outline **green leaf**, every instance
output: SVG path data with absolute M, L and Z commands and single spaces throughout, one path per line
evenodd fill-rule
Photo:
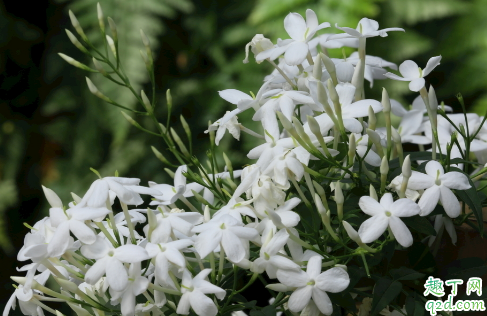
M 398 269 L 391 269 L 390 273 L 394 280 L 414 280 L 422 278 L 426 275 L 409 268 L 403 267 L 402 267 Z
M 423 302 L 414 298 L 415 297 L 415 293 L 411 293 L 414 295 L 409 295 L 406 299 L 406 305 L 405 303 L 406 309 L 406 314 L 410 316 L 423 316 L 425 313 L 425 307 Z
M 277 312 L 275 306 L 271 305 L 269 305 L 260 310 L 251 310 L 250 312 L 250 316 L 275 316 Z
M 478 227 L 477 228 L 483 238 L 483 220 L 482 205 L 482 201 L 477 193 L 476 188 L 471 179 L 467 177 L 472 188 L 465 190 L 456 190 L 455 192 L 462 201 L 467 204 L 474 214 L 477 220 Z
M 380 278 L 377 282 L 374 288 L 373 294 L 373 298 L 371 315 L 377 315 L 401 292 L 402 286 L 400 282 L 385 278 Z
M 470 277 L 480 277 L 486 273 L 487 273 L 487 266 L 485 260 L 477 257 L 472 257 L 468 258 L 465 258 L 457 260 L 451 263 L 447 271 L 447 275 L 444 279 L 462 279 L 466 282 Z
M 434 228 L 426 217 L 422 217 L 418 215 L 413 217 L 405 218 L 401 218 L 408 227 L 418 232 L 427 234 L 428 235 L 436 236 L 436 232 Z

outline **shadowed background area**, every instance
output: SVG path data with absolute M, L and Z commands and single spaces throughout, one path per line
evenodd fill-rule
M 233 107 L 219 97 L 217 91 L 230 88 L 257 93 L 264 76 L 272 70 L 268 64 L 256 64 L 252 55 L 249 64 L 243 64 L 245 44 L 258 32 L 276 42 L 278 37 L 287 38 L 282 21 L 289 12 L 304 13 L 308 7 L 316 11 L 320 21 L 354 28 L 362 17 L 376 19 L 382 28 L 403 27 L 407 33 L 393 32 L 387 38 L 374 38 L 367 42 L 367 52 L 398 64 L 407 59 L 413 59 L 423 68 L 431 56 L 443 55 L 442 62 L 426 80 L 436 88 L 438 98 L 459 112 L 460 108 L 455 94 L 461 92 L 470 110 L 482 115 L 487 107 L 487 20 L 485 10 L 487 0 L 352 0 L 348 1 L 256 0 L 249 1 L 205 0 L 100 0 L 104 13 L 115 20 L 119 32 L 122 62 L 135 88 L 151 92 L 149 78 L 139 52 L 143 48 L 138 29 L 143 29 L 150 39 L 154 54 L 158 105 L 155 111 L 162 122 L 166 120 L 165 90 L 171 89 L 175 107 L 170 119 L 178 127 L 180 114 L 184 116 L 193 130 L 193 143 L 196 154 L 204 156 L 208 142 L 205 130 L 209 120 L 215 121 Z M 28 9 L 11 1 L 0 3 L 0 92 L 0 247 L 2 262 L 0 298 L 3 307 L 13 290 L 8 276 L 17 274 L 14 268 L 22 265 L 15 258 L 28 230 L 21 223 L 33 224 L 48 214 L 48 206 L 42 193 L 41 184 L 55 190 L 66 205 L 71 200 L 70 191 L 82 196 L 96 176 L 88 169 L 93 166 L 104 176 L 113 175 L 117 169 L 121 176 L 141 178 L 143 186 L 150 180 L 160 183 L 169 180 L 162 163 L 152 154 L 151 145 L 168 155 L 161 141 L 132 127 L 122 116 L 119 109 L 103 102 L 92 95 L 86 85 L 85 76 L 89 77 L 103 93 L 130 108 L 136 108 L 135 100 L 126 89 L 116 86 L 98 74 L 87 73 L 64 62 L 56 53 L 61 52 L 91 67 L 91 60 L 71 44 L 63 29 L 72 29 L 67 10 L 73 10 L 92 42 L 99 43 L 101 38 L 96 17 L 96 0 L 52 0 L 31 2 Z M 378 97 L 382 86 L 386 87 L 391 97 L 410 105 L 414 97 L 409 91 L 406 82 L 375 81 L 374 89 L 365 91 L 368 96 Z M 227 135 L 219 144 L 238 168 L 249 162 L 244 155 L 256 142 L 237 143 Z M 332 57 L 342 57 L 342 50 L 330 50 Z M 140 121 L 143 125 L 153 129 L 151 122 Z M 332 27 L 319 33 L 338 31 Z M 243 115 L 249 122 L 251 113 Z

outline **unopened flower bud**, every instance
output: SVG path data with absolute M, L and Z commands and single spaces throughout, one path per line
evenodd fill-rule
M 69 11 L 69 15 L 72 25 L 75 29 L 76 31 L 81 37 L 85 42 L 88 42 L 88 39 L 83 30 L 79 22 L 74 14 L 70 9 Z
M 412 174 L 411 167 L 410 155 L 407 155 L 404 160 L 402 167 L 402 173 L 403 177 L 410 178 Z
M 369 192 L 370 197 L 374 198 L 377 201 L 379 201 L 376 190 L 375 189 L 373 185 L 371 184 L 370 183 Z
M 113 101 L 100 92 L 90 79 L 87 77 L 86 76 L 86 81 L 89 89 L 92 94 L 105 101 L 111 103 L 113 103 Z
M 204 211 L 204 222 L 206 223 L 210 221 L 211 219 L 211 215 L 210 210 L 208 205 L 206 205 Z
M 348 154 L 349 160 L 349 164 L 352 164 L 355 157 L 356 143 L 355 136 L 352 132 L 349 137 L 349 142 L 348 146 L 349 146 Z
M 162 162 L 168 165 L 172 166 L 174 165 L 170 163 L 161 152 L 160 152 L 153 146 L 151 146 L 151 148 L 156 157 L 157 158 Z
M 105 33 L 105 30 L 104 17 L 102 9 L 100 3 L 97 3 L 97 16 L 99 23 L 100 28 L 103 34 Z
M 117 52 L 115 44 L 113 39 L 108 35 L 106 35 L 106 39 L 109 47 L 113 55 L 117 60 L 118 56 L 117 58 Z
M 380 167 L 380 173 L 383 174 L 387 175 L 389 171 L 389 167 L 388 160 L 386 156 L 385 155 L 382 159 L 382 161 Z
M 336 74 L 336 67 L 334 63 L 329 57 L 322 53 L 319 54 L 319 55 L 324 64 L 326 69 L 328 72 L 329 73 L 334 85 L 337 85 L 338 83 L 337 77 Z
M 83 70 L 85 70 L 91 72 L 99 72 L 87 66 L 66 55 L 61 53 L 59 53 L 57 54 L 67 62 L 72 65 Z
M 109 76 L 108 74 L 103 67 L 99 61 L 94 58 L 93 59 L 93 63 L 95 67 L 95 69 L 99 72 L 104 76 L 106 77 Z
M 377 122 L 377 119 L 374 111 L 372 107 L 373 106 L 369 106 L 368 113 L 368 128 L 375 131 Z
M 383 108 L 383 112 L 386 113 L 390 113 L 391 111 L 391 106 L 390 99 L 388 95 L 387 90 L 384 88 L 383 87 L 382 94 L 382 98 L 381 103 Z
M 334 105 L 335 113 L 337 113 L 341 112 L 341 108 L 339 100 L 339 97 L 334 85 L 333 84 L 332 80 L 328 79 L 327 84 L 329 96 L 332 101 Z
M 357 231 L 346 221 L 342 221 L 343 226 L 345 229 L 350 238 L 354 241 L 358 243 L 359 242 L 361 242 L 361 240 Z
M 113 40 L 116 46 L 118 42 L 118 37 L 117 28 L 115 22 L 109 16 L 107 19 L 109 23 L 109 26 L 111 30 Z
M 369 137 L 369 138 L 375 146 L 377 151 L 377 153 L 380 157 L 384 157 L 384 154 L 383 149 L 381 144 L 381 140 L 379 134 L 373 130 L 372 131 L 369 127 L 367 130 L 367 133 Z
M 363 88 L 364 76 L 364 70 L 365 64 L 363 60 L 359 59 L 358 63 L 356 64 L 354 73 L 352 79 L 351 83 L 356 87 L 355 94 L 355 101 L 358 101 L 363 99 L 363 92 L 364 86 Z
M 317 79 L 317 80 L 321 80 L 322 74 L 322 63 L 321 59 L 319 55 L 318 54 L 315 58 L 314 62 L 313 71 L 313 77 Z
M 67 280 L 53 276 L 53 277 L 58 284 L 64 289 L 70 292 L 74 293 L 78 291 L 78 286 L 74 283 L 68 280 Z
M 141 90 L 141 97 L 143 104 L 145 108 L 148 113 L 152 113 L 153 111 L 152 105 L 151 104 L 147 96 L 144 91 L 145 90 Z
M 66 29 L 65 30 L 65 31 L 68 37 L 74 46 L 78 48 L 78 49 L 84 53 L 89 54 L 88 50 L 80 43 L 74 34 L 70 31 Z

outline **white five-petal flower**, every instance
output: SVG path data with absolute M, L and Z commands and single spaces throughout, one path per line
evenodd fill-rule
M 380 203 L 370 196 L 362 196 L 359 201 L 359 205 L 363 212 L 372 217 L 363 222 L 358 231 L 361 240 L 365 243 L 369 243 L 379 238 L 389 226 L 397 241 L 404 247 L 408 247 L 413 244 L 413 239 L 411 233 L 400 217 L 409 217 L 419 214 L 420 210 L 419 206 L 411 200 L 406 198 L 399 199 L 394 202 L 391 194 L 386 192 L 381 199 Z
M 288 302 L 289 311 L 298 312 L 304 309 L 309 304 L 311 297 L 321 312 L 326 315 L 332 314 L 333 310 L 331 301 L 326 292 L 337 293 L 346 289 L 351 281 L 348 274 L 344 269 L 337 267 L 332 268 L 320 274 L 322 260 L 320 256 L 315 256 L 309 259 L 307 267 L 307 272 L 300 270 L 277 270 L 277 279 L 283 284 L 289 287 L 297 288 L 291 295 Z
M 419 68 L 417 64 L 413 60 L 408 60 L 404 61 L 399 67 L 399 71 L 403 77 L 394 74 L 389 72 L 383 75 L 391 79 L 402 81 L 410 81 L 409 85 L 409 89 L 416 92 L 422 89 L 425 85 L 425 81 L 424 77 L 428 75 L 436 66 L 440 64 L 441 56 L 437 56 L 429 59 L 428 63 L 424 69 Z
M 445 173 L 442 165 L 436 161 L 429 161 L 425 167 L 426 174 L 418 172 L 413 172 L 408 182 L 408 188 L 415 190 L 426 189 L 420 199 L 418 204 L 421 209 L 421 216 L 425 216 L 431 213 L 440 200 L 445 211 L 451 218 L 455 218 L 460 214 L 461 208 L 458 200 L 451 190 L 451 189 L 462 190 L 466 190 L 471 187 L 465 174 L 459 172 L 453 171 Z

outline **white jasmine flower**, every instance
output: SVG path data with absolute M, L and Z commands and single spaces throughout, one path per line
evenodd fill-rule
M 203 186 L 197 183 L 186 183 L 186 178 L 183 174 L 183 172 L 187 172 L 187 165 L 183 165 L 178 167 L 175 173 L 174 178 L 174 186 L 166 184 L 158 184 L 154 182 L 149 182 L 149 187 L 156 190 L 160 192 L 157 194 L 151 194 L 156 200 L 149 203 L 152 205 L 167 205 L 175 203 L 180 197 L 189 197 L 193 196 L 192 190 L 199 192 L 203 189 Z
M 189 239 L 185 239 L 181 240 L 177 240 L 157 243 L 147 243 L 145 248 L 147 251 L 150 258 L 154 258 L 154 267 L 155 265 L 154 273 L 155 277 L 159 284 L 170 286 L 175 288 L 174 284 L 168 273 L 170 264 L 173 264 L 182 269 L 186 266 L 185 258 L 181 252 L 181 250 L 188 247 L 193 244 L 193 241 Z
M 299 270 L 299 265 L 287 258 L 278 254 L 280 252 L 281 252 L 284 246 L 288 242 L 289 235 L 285 229 L 282 229 L 277 233 L 261 247 L 260 252 L 260 257 L 256 259 L 251 267 L 251 272 L 263 273 L 265 270 L 270 279 L 274 279 L 277 278 L 276 274 L 278 269 L 290 269 Z
M 333 39 L 333 40 L 345 38 L 366 38 L 379 36 L 384 37 L 388 36 L 387 32 L 392 31 L 405 31 L 401 28 L 388 28 L 379 30 L 379 25 L 377 21 L 370 19 L 366 18 L 362 18 L 359 22 L 356 29 L 351 28 L 347 27 L 340 27 L 336 23 L 335 27 L 345 32 L 345 34 L 337 34 L 329 37 L 329 39 Z
M 3 316 L 8 316 L 10 309 L 15 310 L 16 306 L 16 301 L 18 300 L 21 312 L 25 315 L 40 316 L 44 316 L 43 311 L 39 305 L 35 304 L 35 301 L 39 301 L 33 296 L 36 294 L 41 294 L 40 292 L 30 289 L 26 289 L 24 285 L 19 284 L 9 299 L 6 304 L 3 312 Z M 47 270 L 42 273 L 34 277 L 38 284 L 44 285 L 50 275 L 50 271 Z
M 404 247 L 408 247 L 413 244 L 413 239 L 409 230 L 400 217 L 408 217 L 416 215 L 420 213 L 420 209 L 418 205 L 411 200 L 406 198 L 399 199 L 394 202 L 391 193 L 384 194 L 379 203 L 374 198 L 367 196 L 362 196 L 359 201 L 359 205 L 363 212 L 372 217 L 363 222 L 358 231 L 361 240 L 365 243 L 369 243 L 379 238 L 385 231 L 389 227 L 399 243 Z
M 240 113 L 241 111 L 240 109 L 236 109 L 231 112 L 227 111 L 225 115 L 214 123 L 209 126 L 208 130 L 205 131 L 206 134 L 207 132 L 217 130 L 215 138 L 215 143 L 218 147 L 220 141 L 224 135 L 227 129 L 231 135 L 238 141 L 240 137 L 240 124 L 237 120 L 236 114 Z
M 121 307 L 121 311 L 123 316 L 131 316 L 135 314 L 135 308 L 136 302 L 135 298 L 147 290 L 149 284 L 149 280 L 145 277 L 141 276 L 142 273 L 139 261 L 131 264 L 129 269 L 128 276 L 128 284 L 123 291 L 115 291 L 111 286 L 110 289 L 111 300 L 112 304 L 120 302 Z
M 230 215 L 224 215 L 207 223 L 194 227 L 192 231 L 199 234 L 196 238 L 195 247 L 202 259 L 205 258 L 208 254 L 212 252 L 221 244 L 227 257 L 234 262 L 238 262 L 244 258 L 246 253 L 244 244 L 242 239 L 247 240 L 252 240 L 258 236 L 258 232 L 254 228 L 242 227 L 244 225 Z
M 139 186 L 140 179 L 119 177 L 106 177 L 94 181 L 80 202 L 75 206 L 80 207 L 84 207 L 101 208 L 106 207 L 106 203 L 109 196 L 109 191 L 113 191 L 120 200 L 120 201 L 128 205 L 138 205 L 143 203 L 143 201 L 139 194 L 144 194 L 157 195 L 158 191 L 145 187 Z
M 339 102 L 341 106 L 342 115 L 344 127 L 351 132 L 356 133 L 360 133 L 363 128 L 362 124 L 355 118 L 363 117 L 367 117 L 369 107 L 370 105 L 375 113 L 382 111 L 382 106 L 378 100 L 368 99 L 352 102 L 355 94 L 356 87 L 350 83 L 340 83 L 335 87 L 339 98 Z M 329 130 L 334 126 L 334 124 L 330 117 L 325 113 L 315 117 L 319 124 L 322 134 L 326 135 Z M 332 100 L 329 98 L 328 102 L 331 106 L 333 104 Z M 310 128 L 305 124 L 305 130 Z M 314 101 L 318 103 L 318 100 Z M 332 110 L 334 111 L 333 105 Z
M 167 241 L 172 232 L 178 231 L 187 236 L 191 236 L 191 231 L 195 225 L 199 224 L 203 222 L 203 216 L 196 212 L 185 212 L 179 209 L 174 209 L 169 212 L 164 208 L 162 208 L 162 212 L 156 212 L 157 225 L 149 237 L 148 234 L 149 225 L 144 226 L 144 231 L 147 237 L 154 243 L 164 242 Z
M 331 301 L 326 292 L 337 293 L 346 289 L 350 283 L 350 279 L 346 271 L 342 268 L 334 267 L 320 274 L 322 260 L 320 256 L 315 256 L 309 259 L 307 267 L 307 272 L 300 270 L 277 270 L 277 279 L 284 285 L 297 288 L 291 295 L 288 302 L 288 307 L 291 312 L 299 312 L 304 309 L 307 304 L 313 299 L 313 301 L 321 312 L 326 315 L 332 314 L 333 310 Z
M 50 256 L 55 257 L 61 256 L 68 249 L 70 238 L 70 232 L 85 244 L 91 244 L 95 242 L 96 236 L 93 230 L 89 226 L 85 224 L 85 221 L 102 218 L 110 212 L 107 208 L 86 208 L 75 207 L 65 211 L 60 208 L 50 208 L 50 215 L 52 226 L 57 228 L 47 247 Z
M 288 65 L 300 65 L 305 59 L 309 52 L 308 42 L 312 39 L 317 31 L 331 26 L 328 22 L 318 24 L 317 16 L 313 10 L 308 9 L 306 12 L 306 21 L 299 13 L 289 13 L 284 20 L 284 27 L 291 38 L 291 39 L 283 41 L 274 48 L 268 49 L 260 53 L 256 56 L 256 60 L 259 61 L 269 58 L 273 60 L 285 53 L 284 59 Z
M 304 168 L 300 161 L 296 157 L 293 151 L 288 151 L 275 158 L 263 172 L 263 174 L 271 175 L 275 183 L 279 185 L 284 187 L 288 185 L 289 177 L 294 176 L 295 180 L 300 181 L 304 174 Z
M 399 71 L 403 77 L 401 77 L 392 73 L 387 73 L 383 75 L 393 80 L 406 81 L 410 81 L 409 85 L 409 89 L 416 92 L 422 89 L 425 85 L 425 81 L 424 77 L 428 75 L 436 66 L 440 64 L 441 56 L 437 56 L 429 59 L 428 63 L 424 69 L 419 68 L 417 64 L 413 60 L 408 60 L 404 61 L 399 67 Z
M 211 271 L 211 269 L 204 269 L 193 278 L 188 270 L 184 270 L 181 285 L 181 291 L 183 294 L 179 302 L 176 313 L 179 314 L 185 315 L 189 314 L 190 306 L 198 316 L 214 316 L 219 312 L 213 300 L 206 296 L 205 294 L 215 294 L 216 297 L 221 300 L 225 297 L 226 293 L 222 288 L 216 286 L 205 280 L 205 279 Z
M 451 189 L 462 190 L 466 190 L 471 187 L 465 174 L 459 172 L 453 171 L 445 173 L 442 165 L 436 161 L 429 161 L 425 167 L 425 174 L 417 172 L 413 172 L 408 182 L 408 188 L 414 189 L 414 190 L 425 189 L 425 190 L 418 203 L 418 204 L 421 209 L 421 216 L 425 216 L 431 213 L 440 200 L 446 212 L 452 219 L 456 217 L 460 214 L 461 208 L 458 200 L 451 190 Z
M 88 270 L 85 276 L 86 283 L 93 285 L 104 275 L 106 274 L 106 280 L 112 289 L 119 292 L 124 290 L 128 283 L 128 275 L 123 263 L 134 263 L 149 259 L 148 253 L 145 249 L 137 245 L 129 244 L 114 248 L 112 244 L 104 237 L 98 236 L 96 240 L 93 244 L 81 247 L 81 252 L 85 257 L 96 260 L 95 264 Z

